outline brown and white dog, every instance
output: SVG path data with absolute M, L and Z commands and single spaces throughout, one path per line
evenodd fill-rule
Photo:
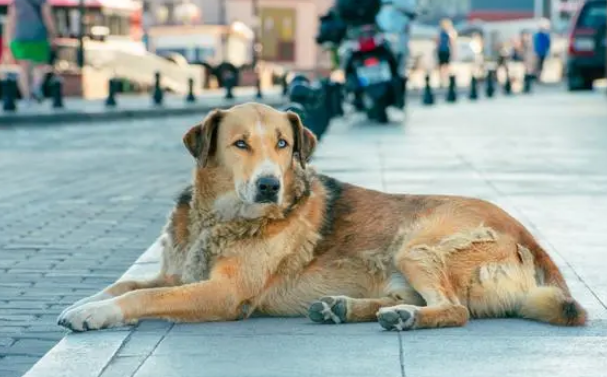
M 393 195 L 356 187 L 316 173 L 306 165 L 317 143 L 313 134 L 303 126 L 297 115 L 252 103 L 215 111 L 184 135 L 184 144 L 196 160 L 193 184 L 181 193 L 161 237 L 163 252 L 161 273 L 153 280 L 119 282 L 65 310 L 59 317 L 59 324 L 77 332 L 131 324 L 146 318 L 161 318 L 175 322 L 225 321 L 245 318 L 254 313 L 270 316 L 307 316 L 315 322 L 333 323 L 377 321 L 386 329 L 406 330 L 464 325 L 471 318 L 504 317 L 516 316 L 560 325 L 574 326 L 586 324 L 587 312 L 574 300 L 559 270 L 529 232 L 517 221 L 495 205 L 476 199 L 447 196 Z

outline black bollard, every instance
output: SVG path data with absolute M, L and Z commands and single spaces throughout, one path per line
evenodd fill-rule
M 490 70 L 487 72 L 486 81 L 486 97 L 491 99 L 494 95 L 495 91 L 495 87 L 496 71 L 494 70 Z
M 422 100 L 423 98 L 423 104 L 426 105 L 433 105 L 434 103 L 434 97 L 430 83 L 430 76 L 428 73 L 425 78 L 425 86 L 423 95 Z
M 54 75 L 51 82 L 51 90 L 52 104 L 52 108 L 56 109 L 60 109 L 64 108 L 63 95 L 63 81 L 61 77 Z
M 446 96 L 446 101 L 450 103 L 455 103 L 457 99 L 456 86 L 456 79 L 454 75 L 450 75 L 449 78 L 449 84 Z
M 3 107 L 3 110 L 7 112 L 13 112 L 17 110 L 16 102 L 17 90 L 17 82 L 14 74 L 10 73 L 6 75 L 6 78 L 2 82 Z
M 320 79 L 320 83 L 323 93 L 323 99 L 324 101 L 323 106 L 328 118 L 330 119 L 336 116 L 336 111 L 333 100 L 334 96 L 334 87 L 330 80 L 326 78 Z
M 262 91 L 261 88 L 261 79 L 259 74 L 258 73 L 256 80 L 256 93 L 255 98 L 258 99 L 262 99 L 263 97 Z
M 343 115 L 343 111 L 340 92 L 341 88 L 339 84 L 326 79 L 325 99 L 327 103 L 327 108 L 331 119 Z
M 532 91 L 532 84 L 534 77 L 532 74 L 526 73 L 524 77 L 524 83 L 523 92 L 527 94 L 530 94 Z
M 117 106 L 116 98 L 117 84 L 117 80 L 113 78 L 111 78 L 108 82 L 108 95 L 105 102 L 106 107 L 112 108 Z
M 193 78 L 189 78 L 188 83 L 188 93 L 186 97 L 186 102 L 188 103 L 192 103 L 196 102 L 196 98 L 194 94 L 194 80 Z
M 333 98 L 335 109 L 335 115 L 338 116 L 343 116 L 344 114 L 343 104 L 344 100 L 344 85 L 341 83 L 333 83 L 334 87 L 335 85 L 333 96 L 334 94 Z
M 287 79 L 288 74 L 285 72 L 281 77 L 282 92 L 282 96 L 286 97 L 288 94 L 288 77 Z
M 155 81 L 152 98 L 153 100 L 153 104 L 157 106 L 161 106 L 163 101 L 164 94 L 161 85 L 160 80 L 161 82 L 161 76 L 160 72 L 156 72 L 155 75 Z
M 472 75 L 470 86 L 469 99 L 472 100 L 477 100 L 478 98 L 478 83 L 477 79 L 475 75 Z
M 396 108 L 403 109 L 405 105 L 406 87 L 407 81 L 407 77 L 395 77 L 392 82 L 394 99 L 394 105 Z
M 234 99 L 233 88 L 231 84 L 232 83 L 225 85 L 226 90 L 226 94 L 224 98 L 227 99 Z
M 401 79 L 402 88 L 401 97 L 402 95 L 401 102 L 401 107 L 403 110 L 406 106 L 407 98 L 407 90 L 408 78 L 409 77 L 405 76 Z
M 503 87 L 503 93 L 506 95 L 511 95 L 512 93 L 512 84 L 509 72 L 507 70 L 506 72 L 506 76 L 505 81 Z

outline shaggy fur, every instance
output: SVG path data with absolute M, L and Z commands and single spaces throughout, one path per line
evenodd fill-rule
M 159 318 L 182 322 L 235 320 L 257 314 L 273 316 L 309 316 L 312 321 L 330 323 L 377 321 L 386 329 L 404 330 L 465 325 L 469 318 L 520 317 L 561 325 L 584 325 L 587 313 L 571 296 L 563 277 L 548 255 L 521 224 L 495 205 L 478 199 L 448 196 L 395 195 L 364 189 L 318 174 L 306 164 L 317 142 L 295 114 L 283 113 L 259 104 L 247 104 L 214 113 L 184 136 L 184 144 L 196 160 L 193 183 L 180 194 L 161 237 L 163 250 L 162 271 L 152 281 L 116 283 L 100 293 L 69 308 L 60 316 L 59 323 L 76 331 L 116 326 L 135 322 L 144 318 Z M 272 173 L 281 183 L 276 203 L 255 203 L 255 180 Z

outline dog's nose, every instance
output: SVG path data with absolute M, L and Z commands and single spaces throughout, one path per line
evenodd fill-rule
M 257 181 L 257 188 L 259 201 L 263 202 L 266 201 L 276 201 L 277 194 L 280 189 L 280 181 L 276 177 L 270 176 L 260 177 Z

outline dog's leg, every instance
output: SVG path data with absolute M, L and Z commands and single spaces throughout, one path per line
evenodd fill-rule
M 132 291 L 121 296 L 102 301 L 89 303 L 71 310 L 60 320 L 59 324 L 75 331 L 83 331 L 113 327 L 136 323 L 140 319 L 149 318 L 156 318 L 179 322 L 196 322 L 230 320 L 239 318 L 241 301 L 235 293 L 234 285 L 229 281 L 217 279 L 175 287 L 155 288 Z
M 152 288 L 174 285 L 173 279 L 168 279 L 162 274 L 154 278 L 148 280 L 136 281 L 125 281 L 117 282 L 109 286 L 97 293 L 79 300 L 70 306 L 63 310 L 59 317 L 58 321 L 70 310 L 89 303 L 101 301 L 122 295 L 128 292 L 141 289 Z
M 381 326 L 388 330 L 405 330 L 425 328 L 456 327 L 465 325 L 469 318 L 469 313 L 467 308 L 461 304 L 452 287 L 448 277 L 441 249 L 425 244 L 415 244 L 406 247 L 395 256 L 395 263 L 398 269 L 404 274 L 411 285 L 422 297 L 427 302 L 425 307 L 403 304 L 379 309 L 377 316 Z
M 391 297 L 359 299 L 344 296 L 326 296 L 311 304 L 308 311 L 308 315 L 311 320 L 315 322 L 336 324 L 350 322 L 368 322 L 377 320 L 376 314 L 379 308 L 393 306 L 404 301 Z

